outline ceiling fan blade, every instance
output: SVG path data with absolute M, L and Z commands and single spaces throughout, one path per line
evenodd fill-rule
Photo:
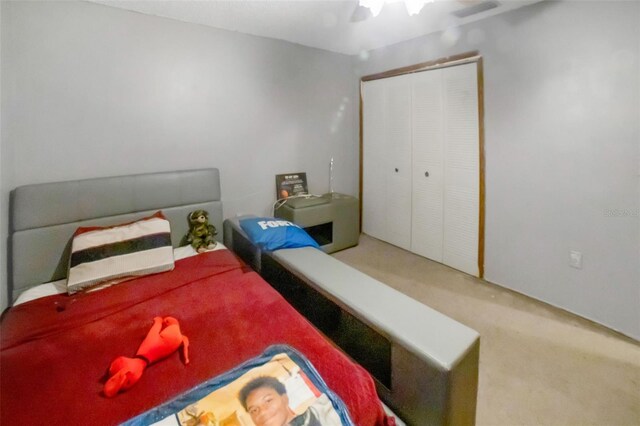
M 451 14 L 461 19 L 476 14 L 499 7 L 500 3 L 494 0 L 490 0 L 486 1 L 477 1 L 473 2 L 465 1 L 459 1 L 466 6 L 460 9 L 451 12 Z
M 362 6 L 359 4 L 357 4 L 351 16 L 350 21 L 351 22 L 359 22 L 364 21 L 372 17 L 372 14 L 369 8 Z

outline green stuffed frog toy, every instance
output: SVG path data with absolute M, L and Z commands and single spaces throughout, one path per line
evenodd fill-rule
M 187 242 L 199 253 L 215 248 L 216 244 L 217 244 L 213 237 L 217 234 L 216 228 L 208 222 L 208 212 L 204 210 L 197 210 L 189 213 L 189 231 L 187 235 Z

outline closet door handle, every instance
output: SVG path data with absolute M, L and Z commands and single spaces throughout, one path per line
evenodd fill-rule
M 395 168 L 395 171 L 396 173 L 400 171 L 399 170 L 398 168 Z
M 425 177 L 429 177 L 429 172 L 427 171 L 425 171 Z

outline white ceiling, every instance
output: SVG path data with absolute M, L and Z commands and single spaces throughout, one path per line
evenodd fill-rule
M 480 3 L 485 0 L 436 0 L 425 5 L 420 14 L 410 17 L 401 1 L 393 0 L 384 6 L 380 15 L 357 22 L 351 21 L 358 4 L 358 0 L 327 0 L 323 1 L 303 0 L 260 0 L 256 1 L 234 0 L 89 0 L 93 2 L 148 14 L 244 33 L 283 40 L 307 46 L 351 55 L 393 44 L 501 13 L 534 3 L 541 0 L 494 0 L 500 5 L 496 8 L 461 19 L 450 13 Z M 366 16 L 368 10 L 360 9 Z

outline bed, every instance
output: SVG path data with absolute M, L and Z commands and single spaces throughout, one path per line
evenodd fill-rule
M 480 336 L 476 331 L 409 297 L 323 252 L 308 246 L 284 249 L 271 249 L 268 238 L 254 237 L 245 231 L 246 224 L 268 222 L 268 218 L 247 216 L 225 219 L 225 244 L 256 270 L 295 308 L 341 348 L 373 375 L 380 398 L 404 421 L 413 425 L 471 425 L 475 423 L 478 382 Z
M 81 424 L 102 425 L 119 424 L 146 413 L 257 356 L 273 345 L 289 345 L 305 356 L 317 370 L 326 383 L 345 404 L 356 425 L 391 425 L 394 421 L 385 414 L 370 374 L 352 360 L 292 307 L 279 293 L 229 250 L 221 249 L 176 260 L 172 270 L 138 277 L 98 291 L 58 294 L 53 283 L 38 298 L 21 303 L 5 311 L 2 318 L 0 364 L 0 423 Z M 223 240 L 222 210 L 218 169 L 204 169 L 84 180 L 24 186 L 12 190 L 10 208 L 9 284 L 12 300 L 42 284 L 64 280 L 70 262 L 71 238 L 78 227 L 105 227 L 138 221 L 161 211 L 170 223 L 170 245 L 179 247 L 188 229 L 187 215 L 200 208 L 209 212 L 209 220 L 218 230 L 218 242 Z M 108 367 L 116 356 L 133 354 L 156 316 L 171 316 L 179 319 L 181 329 L 189 338 L 189 364 L 185 365 L 178 352 L 148 367 L 136 385 L 110 399 L 102 394 Z

